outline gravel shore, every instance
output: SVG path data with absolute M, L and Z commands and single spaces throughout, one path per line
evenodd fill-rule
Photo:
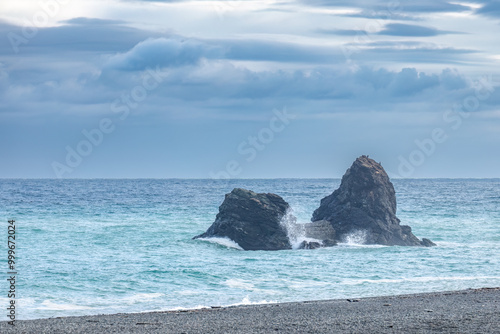
M 187 333 L 374 333 L 500 333 L 500 287 L 471 290 L 381 297 L 257 305 L 170 312 L 162 312 L 71 317 L 17 321 L 14 328 L 6 322 L 0 322 L 0 333 Z

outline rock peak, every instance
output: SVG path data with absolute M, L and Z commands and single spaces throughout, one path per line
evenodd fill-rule
M 340 187 L 330 195 L 322 199 L 320 207 L 313 213 L 312 221 L 326 220 L 330 222 L 335 230 L 338 242 L 342 242 L 348 236 L 362 231 L 366 236 L 365 243 L 370 244 L 395 245 L 428 245 L 428 240 L 422 242 L 412 234 L 409 226 L 400 225 L 400 221 L 396 216 L 396 198 L 394 188 L 381 164 L 364 155 L 355 160 L 351 167 L 347 170 L 342 179 Z
M 379 211 L 389 211 L 394 215 L 396 212 L 396 198 L 394 188 L 381 164 L 372 159 L 364 155 L 355 160 L 352 165 L 343 176 L 339 192 L 344 192 L 346 196 L 344 200 L 352 203 L 357 207 L 363 207 L 370 211 L 374 210 Z

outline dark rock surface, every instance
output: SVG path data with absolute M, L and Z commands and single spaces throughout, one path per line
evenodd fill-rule
M 396 198 L 394 188 L 382 166 L 366 156 L 360 156 L 343 176 L 340 187 L 330 195 L 322 199 L 320 207 L 313 213 L 312 222 L 324 220 L 329 221 L 335 231 L 335 241 L 342 242 L 349 236 L 360 232 L 365 235 L 365 244 L 372 244 L 412 246 L 430 246 L 434 245 L 428 238 L 421 241 L 413 235 L 409 226 L 400 225 L 400 221 L 396 216 Z
M 315 249 L 320 248 L 322 247 L 321 243 L 313 241 L 305 241 L 305 240 L 301 242 L 298 248 L 299 249 Z
M 429 247 L 436 246 L 436 244 L 429 239 L 425 238 L 422 238 L 421 244 L 423 245 L 421 246 Z
M 206 232 L 193 238 L 226 237 L 236 242 L 245 250 L 274 250 L 291 249 L 291 245 L 285 228 L 281 223 L 282 218 L 286 215 L 290 205 L 279 196 L 275 194 L 265 193 L 257 193 L 247 190 L 239 188 L 235 188 L 231 193 L 225 195 L 225 199 L 220 207 L 215 221 Z

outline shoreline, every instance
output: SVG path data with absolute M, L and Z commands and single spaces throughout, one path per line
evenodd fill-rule
M 139 313 L 130 313 L 54 318 L 30 320 L 16 320 L 14 327 L 6 321 L 0 322 L 0 332 L 25 333 L 98 333 L 108 332 L 127 333 L 268 333 L 272 332 L 293 333 L 323 333 L 327 332 L 342 333 L 487 333 L 500 333 L 500 287 L 390 296 L 313 301 L 219 307 L 174 311 Z

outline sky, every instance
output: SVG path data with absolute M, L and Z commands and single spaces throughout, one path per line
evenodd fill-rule
M 365 154 L 380 162 L 392 178 L 499 178 L 500 172 L 500 1 L 479 0 L 469 2 L 434 0 L 413 1 L 243 0 L 228 1 L 50 0 L 1 1 L 0 6 L 0 178 L 339 178 L 358 156 Z

